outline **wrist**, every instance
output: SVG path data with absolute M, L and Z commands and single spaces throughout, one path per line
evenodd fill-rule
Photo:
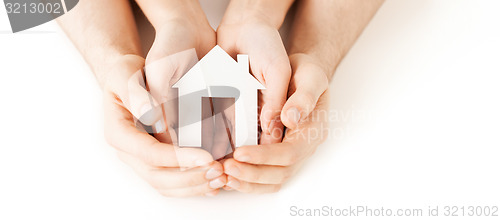
M 109 58 L 102 63 L 99 67 L 95 69 L 94 73 L 98 82 L 102 90 L 114 90 L 114 83 L 119 83 L 117 78 L 122 78 L 118 75 L 130 75 L 140 70 L 144 67 L 145 63 L 145 59 L 139 55 L 133 54 L 121 54 Z
M 193 17 L 185 16 L 172 16 L 167 19 L 163 20 L 152 27 L 156 28 L 155 29 L 157 35 L 167 32 L 173 32 L 172 27 L 182 27 L 182 31 L 189 31 L 189 33 L 194 34 L 204 32 L 215 32 L 206 19 L 197 18 Z
M 312 52 L 308 52 L 304 53 L 300 52 L 294 52 L 289 55 L 292 64 L 293 63 L 295 63 L 295 65 L 299 64 L 299 63 L 303 65 L 305 64 L 314 66 L 319 70 L 315 72 L 320 73 L 325 76 L 325 80 L 327 80 L 330 82 L 332 78 L 338 64 L 338 63 L 336 58 L 332 59 L 324 59 L 323 56 L 318 53 Z
M 224 16 L 223 20 L 221 21 L 221 25 L 241 24 L 252 23 L 264 23 L 277 29 L 279 29 L 282 24 L 289 9 L 294 0 L 273 1 L 263 0 L 232 0 L 229 5 Z
M 164 0 L 160 1 L 156 0 L 136 0 L 153 26 L 157 31 L 163 28 L 165 23 L 173 21 L 184 21 L 184 22 L 194 26 L 202 26 L 209 25 L 204 12 L 198 0 Z
M 288 49 L 290 56 L 297 54 L 305 55 L 308 59 L 313 61 L 323 69 L 327 76 L 330 81 L 336 69 L 342 59 L 342 51 L 337 48 L 336 44 L 332 40 L 328 39 L 321 39 L 316 36 L 311 36 L 307 34 L 300 34 L 296 32 L 293 32 L 288 40 Z M 307 33 L 307 30 L 304 31 Z

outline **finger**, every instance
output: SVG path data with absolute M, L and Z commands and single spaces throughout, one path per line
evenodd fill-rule
M 263 25 L 252 26 L 245 28 L 245 32 L 240 35 L 238 39 L 240 43 L 235 45 L 224 43 L 226 41 L 231 42 L 231 39 L 225 39 L 219 40 L 223 43 L 220 45 L 234 57 L 238 53 L 243 53 L 248 54 L 251 72 L 267 89 L 261 91 L 261 109 L 260 122 L 262 129 L 261 143 L 267 144 L 280 142 L 282 138 L 278 132 L 283 130 L 283 126 L 280 120 L 280 112 L 286 100 L 289 82 L 291 74 L 291 68 L 288 56 L 278 31 L 274 28 Z M 250 37 L 255 35 L 252 33 L 264 33 L 259 37 Z
M 285 182 L 288 178 L 292 176 L 294 172 L 294 167 L 274 166 L 260 165 L 256 165 L 245 163 L 238 162 L 233 159 L 228 159 L 223 164 L 224 168 L 224 172 L 228 175 L 244 181 L 252 183 L 269 184 L 281 184 Z
M 237 148 L 234 154 L 234 159 L 240 162 L 242 162 L 260 165 L 285 166 L 290 166 L 295 164 L 310 155 L 314 148 L 309 147 L 305 144 L 298 141 L 292 142 L 284 142 L 275 144 L 261 145 L 244 146 Z
M 164 168 L 152 167 L 133 156 L 123 152 L 118 151 L 118 155 L 121 160 L 133 168 L 136 173 L 157 189 L 163 189 L 180 188 L 200 185 L 208 182 L 219 177 L 223 174 L 221 163 L 215 162 L 207 166 L 194 168 L 183 171 L 178 168 Z
M 287 132 L 282 143 L 253 146 L 244 146 L 237 148 L 233 155 L 235 160 L 253 164 L 284 166 L 289 166 L 301 161 L 313 154 L 317 146 L 325 140 L 328 136 L 328 129 L 329 125 L 328 120 L 328 114 L 322 113 L 329 107 L 328 98 L 328 90 L 320 98 L 316 105 L 316 109 L 317 113 L 312 114 L 300 124 L 297 128 L 287 130 Z
M 152 125 L 161 119 L 161 109 L 159 109 L 159 104 L 151 95 L 147 90 L 147 84 L 144 77 L 143 69 L 144 65 L 143 61 L 137 62 L 135 57 L 129 56 L 124 59 L 130 59 L 130 62 L 135 62 L 138 64 L 125 71 L 127 72 L 117 71 L 112 76 L 111 80 L 114 81 L 111 88 L 126 108 L 141 122 L 146 125 Z
M 191 49 L 180 52 L 167 55 L 160 53 L 151 52 L 148 56 L 146 60 L 145 72 L 148 88 L 154 99 L 159 102 L 162 110 L 163 124 L 157 122 L 155 133 L 155 137 L 164 143 L 169 143 L 177 145 L 177 140 L 175 130 L 175 124 L 177 124 L 177 117 L 171 117 L 177 115 L 177 102 L 178 94 L 176 89 L 172 88 L 173 84 L 188 71 L 191 67 L 195 65 L 197 61 L 197 57 L 195 49 Z
M 231 148 L 232 135 L 232 131 L 230 123 L 225 116 L 224 112 L 220 112 L 214 116 L 215 122 L 215 129 L 213 147 L 212 151 L 211 151 L 213 156 L 215 160 L 222 158 L 226 155 L 228 148 Z
M 214 158 L 216 160 L 223 158 L 226 154 L 228 148 L 231 148 L 230 140 L 229 139 L 230 132 L 227 128 L 226 130 L 224 119 L 223 121 L 221 114 L 217 114 L 215 117 L 215 123 L 217 124 L 215 129 L 214 140 L 212 151 L 211 151 Z
M 163 112 L 163 126 L 165 126 L 165 130 L 157 129 L 155 131 L 155 136 L 160 142 L 165 143 L 169 143 L 178 146 L 177 133 L 176 133 L 178 121 L 178 117 L 176 117 L 178 114 L 178 105 L 177 100 L 178 94 L 177 90 L 169 91 L 168 99 L 173 101 L 169 101 L 161 105 Z
M 210 192 L 206 193 L 205 192 L 205 196 L 210 197 L 216 196 L 220 191 L 220 189 L 217 189 Z
M 215 128 L 213 114 L 214 111 L 212 98 L 204 98 L 201 100 L 202 102 L 202 148 L 209 152 L 212 152 L 213 145 L 214 133 Z M 215 156 L 214 159 L 218 159 Z
M 187 50 L 160 57 L 149 55 L 146 61 L 145 72 L 148 87 L 154 99 L 160 103 L 169 105 L 173 103 L 178 96 L 170 94 L 176 90 L 171 87 L 198 62 L 196 50 L 194 49 Z
M 170 127 L 165 127 L 165 122 L 166 121 L 162 120 L 155 123 L 154 137 L 159 141 L 162 143 L 177 145 L 177 141 L 175 129 L 172 128 L 174 127 L 168 126 Z
M 213 196 L 217 194 L 218 190 L 222 187 L 227 183 L 227 179 L 224 175 L 220 177 L 215 179 L 210 182 L 195 186 L 182 188 L 172 189 L 165 189 L 157 190 L 163 195 L 169 197 L 180 197 L 203 196 Z
M 261 93 L 262 106 L 260 118 L 262 130 L 261 143 L 263 144 L 276 143 L 281 141 L 283 132 L 283 125 L 280 119 L 280 114 L 283 106 L 286 100 L 289 82 L 291 73 L 291 68 L 287 56 L 280 56 L 273 58 L 275 60 L 263 65 L 267 66 L 263 71 L 266 87 Z
M 240 192 L 249 193 L 254 193 L 258 194 L 267 193 L 272 193 L 277 192 L 281 189 L 281 185 L 279 184 L 267 184 L 251 183 L 229 176 L 228 177 L 227 190 L 232 190 L 232 189 L 236 190 Z
M 283 140 L 284 143 L 293 143 L 297 146 L 303 146 L 304 153 L 309 154 L 313 154 L 317 146 L 323 142 L 330 135 L 329 128 L 330 125 L 329 120 L 329 114 L 325 114 L 329 107 L 329 94 L 327 89 L 320 97 L 316 104 L 316 108 L 310 113 L 308 117 L 302 120 L 296 128 L 287 129 L 285 136 Z
M 141 132 L 137 129 L 129 112 L 121 106 L 116 104 L 113 100 L 113 94 L 105 94 L 105 131 L 108 142 L 114 147 L 119 150 L 133 155 L 139 158 L 151 166 L 166 167 L 191 167 L 202 166 L 211 163 L 213 160 L 209 153 L 199 148 L 181 148 L 168 144 L 161 143 L 156 139 L 145 132 Z
M 281 119 L 284 125 L 289 128 L 296 128 L 301 121 L 308 117 L 310 113 L 314 110 L 320 96 L 325 92 L 328 87 L 328 79 L 325 72 L 318 66 L 308 61 L 304 61 L 305 57 L 300 58 L 299 56 L 290 56 L 293 70 L 293 75 L 290 84 L 291 84 L 290 93 L 291 95 L 284 106 L 281 115 Z
M 262 39 L 247 39 L 249 43 L 242 48 L 244 51 L 248 51 L 250 61 L 250 65 L 252 72 L 261 83 L 265 85 L 266 89 L 261 91 L 261 112 L 260 119 L 262 130 L 264 135 L 261 138 L 261 143 L 276 143 L 282 140 L 279 135 L 270 135 L 282 129 L 282 124 L 279 117 L 282 108 L 286 100 L 287 96 L 288 87 L 291 75 L 291 67 L 289 59 L 280 36 L 277 30 L 271 30 L 265 27 L 261 32 L 268 33 L 272 38 L 262 41 Z
M 272 131 L 273 132 L 269 133 L 262 131 L 260 134 L 260 141 L 259 143 L 263 145 L 268 144 L 272 144 L 281 142 L 284 132 L 285 132 L 284 127 L 279 119 L 276 119 L 271 122 Z M 278 116 L 279 118 L 279 114 L 278 112 Z

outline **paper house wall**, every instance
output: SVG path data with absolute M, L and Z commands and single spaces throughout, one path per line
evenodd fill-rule
M 172 87 L 178 88 L 179 102 L 179 116 L 178 145 L 185 147 L 201 147 L 202 139 L 202 97 L 212 97 L 235 98 L 235 116 L 234 126 L 235 138 L 234 142 L 236 147 L 247 145 L 256 145 L 258 141 L 258 89 L 265 89 L 264 86 L 249 73 L 249 60 L 247 55 L 237 55 L 237 62 L 219 46 L 216 46 L 194 66 L 176 83 Z M 187 95 L 192 93 L 199 94 L 198 96 Z

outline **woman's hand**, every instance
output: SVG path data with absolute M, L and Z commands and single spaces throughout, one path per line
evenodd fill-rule
M 242 192 L 253 193 L 268 193 L 278 191 L 284 182 L 294 175 L 306 159 L 313 154 L 317 146 L 323 142 L 328 136 L 328 122 L 327 118 L 329 109 L 328 98 L 328 81 L 326 73 L 323 68 L 307 55 L 303 54 L 290 55 L 291 62 L 293 69 L 293 73 L 289 89 L 289 98 L 282 113 L 282 118 L 288 128 L 282 143 L 260 145 L 256 146 L 245 146 L 237 148 L 234 154 L 234 159 L 229 159 L 224 162 L 224 169 L 228 177 L 225 189 L 234 189 Z
M 191 17 L 186 19 L 178 18 L 162 22 L 156 29 L 156 35 L 155 40 L 146 58 L 145 75 L 147 80 L 148 88 L 154 98 L 160 105 L 160 112 L 163 112 L 163 120 L 155 123 L 155 136 L 162 142 L 172 143 L 177 144 L 176 135 L 173 131 L 177 124 L 176 118 L 170 118 L 177 115 L 177 108 L 175 100 L 178 98 L 172 86 L 176 82 L 192 67 L 198 62 L 198 59 L 202 57 L 216 45 L 215 32 L 206 22 L 195 20 Z
M 280 119 L 280 113 L 286 99 L 291 70 L 289 59 L 277 27 L 272 23 L 262 18 L 252 17 L 247 19 L 243 18 L 234 18 L 234 14 L 239 15 L 233 11 L 225 16 L 217 31 L 217 43 L 226 51 L 234 57 L 238 54 L 248 54 L 251 72 L 267 89 L 262 90 L 259 102 L 260 110 L 260 124 L 262 129 L 262 133 L 260 137 L 260 144 L 266 144 L 277 143 L 281 141 L 283 136 L 283 125 Z M 238 10 L 236 9 L 227 9 L 230 10 Z
M 176 10 L 171 12 L 168 16 L 165 13 L 155 16 L 156 9 L 150 9 L 147 3 L 154 4 L 154 7 L 162 7 L 163 3 L 155 1 L 141 0 L 143 7 L 148 11 L 153 11 L 150 16 L 156 31 L 156 37 L 153 45 L 146 58 L 146 76 L 150 90 L 154 98 L 162 104 L 162 109 L 166 118 L 157 127 L 155 137 L 162 142 L 177 144 L 176 135 L 173 128 L 179 126 L 176 118 L 169 118 L 169 116 L 174 116 L 178 115 L 177 101 L 177 93 L 172 88 L 173 84 L 195 65 L 197 61 L 207 54 L 212 48 L 216 46 L 216 35 L 215 31 L 209 24 L 203 12 L 199 6 L 199 2 L 190 0 L 179 2 Z M 210 117 L 203 121 L 203 129 L 202 148 L 210 152 L 215 159 L 220 159 L 230 152 L 229 138 L 226 130 L 229 126 L 220 113 L 214 116 L 215 120 Z M 221 109 L 220 103 L 211 102 L 211 109 Z M 227 110 L 215 112 L 225 112 L 229 119 L 230 118 Z
M 108 71 L 103 85 L 104 95 L 105 127 L 105 135 L 108 142 L 118 150 L 119 157 L 162 194 L 166 196 L 173 196 L 177 197 L 207 195 L 212 196 L 217 194 L 219 188 L 226 184 L 226 178 L 223 174 L 223 169 L 220 163 L 213 161 L 212 157 L 206 150 L 190 148 L 180 148 L 168 143 L 162 143 L 144 131 L 137 128 L 135 118 L 142 118 L 144 112 L 154 112 L 158 105 L 145 88 L 141 81 L 143 74 L 142 70 L 145 62 L 144 58 L 134 55 L 126 55 L 116 60 Z M 142 124 L 156 121 L 153 116 L 146 120 Z

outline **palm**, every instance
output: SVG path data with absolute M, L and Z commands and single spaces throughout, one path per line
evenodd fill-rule
M 175 129 L 178 125 L 177 121 L 178 109 L 176 100 L 178 95 L 172 87 L 173 84 L 192 68 L 201 57 L 202 57 L 216 45 L 215 38 L 215 31 L 210 27 L 200 28 L 196 28 L 176 22 L 172 22 L 164 25 L 162 29 L 157 33 L 156 39 L 147 57 L 146 74 L 149 88 L 153 97 L 160 103 L 162 103 L 161 108 L 165 117 L 163 121 L 166 126 L 161 125 L 156 127 L 155 132 L 155 137 L 162 142 L 178 145 L 176 138 Z M 223 158 L 230 150 L 230 141 L 226 132 L 227 122 L 219 115 L 215 115 L 212 120 L 204 120 L 203 139 L 202 147 L 212 154 L 215 159 Z M 225 111 L 226 115 L 230 116 L 231 112 Z M 217 106 L 212 106 L 211 109 L 217 109 Z
M 237 54 L 249 54 L 251 72 L 260 82 L 266 86 L 266 90 L 261 91 L 261 95 L 259 101 L 259 105 L 261 109 L 260 119 L 263 132 L 260 140 L 261 144 L 274 143 L 281 141 L 283 126 L 280 121 L 280 112 L 286 100 L 288 85 L 291 73 L 291 68 L 287 54 L 278 30 L 264 23 L 255 22 L 248 24 L 227 24 L 219 27 L 218 34 L 218 43 L 228 52 L 233 56 Z

